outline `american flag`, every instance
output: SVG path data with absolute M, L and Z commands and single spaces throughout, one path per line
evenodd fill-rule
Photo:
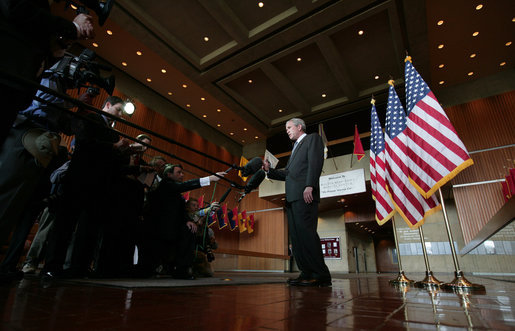
M 406 222 L 410 228 L 415 229 L 423 224 L 426 216 L 441 208 L 434 195 L 426 200 L 410 183 L 408 175 L 408 158 L 407 154 L 406 117 L 401 103 L 392 84 L 390 84 L 386 120 L 385 148 L 386 176 L 388 189 L 396 209 Z
M 457 175 L 460 171 L 473 164 L 472 160 L 450 121 L 434 95 L 412 64 L 410 57 L 406 57 L 405 72 L 407 107 L 408 114 L 406 135 L 408 139 L 409 173 L 410 181 L 423 196 L 428 198 L 443 185 Z
M 382 129 L 377 114 L 374 101 L 372 102 L 371 117 L 370 169 L 371 182 L 372 190 L 372 194 L 375 201 L 376 209 L 375 217 L 377 222 L 381 225 L 388 221 L 394 214 L 395 210 L 390 197 L 387 191 L 385 173 L 386 168 L 385 161 L 385 144 Z

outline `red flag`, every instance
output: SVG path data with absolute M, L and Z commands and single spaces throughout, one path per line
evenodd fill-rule
M 388 194 L 385 173 L 386 169 L 385 158 L 385 145 L 383 132 L 377 114 L 375 106 L 375 100 L 372 100 L 371 119 L 370 157 L 370 173 L 372 192 L 372 196 L 375 201 L 376 210 L 375 217 L 377 223 L 381 225 L 388 221 L 395 213 L 395 210 L 391 198 Z
M 198 204 L 199 208 L 204 208 L 204 195 L 201 195 L 198 200 Z
M 233 210 L 229 211 L 228 216 L 229 224 L 231 232 L 232 231 L 237 227 L 238 227 L 237 217 L 238 213 L 237 207 L 236 206 Z
M 502 186 L 502 194 L 503 192 L 504 201 L 507 202 L 511 197 L 511 193 L 509 189 L 508 183 L 506 178 L 505 181 L 501 182 Z
M 515 193 L 515 169 L 510 169 L 510 175 L 506 176 L 505 177 L 510 194 L 510 195 L 514 195 Z
M 460 139 L 445 112 L 428 86 L 413 66 L 409 56 L 405 61 L 405 71 L 407 114 L 407 127 L 406 132 L 408 148 L 408 163 L 410 181 L 424 197 L 428 198 L 442 186 L 457 175 L 460 171 L 473 164 L 466 148 Z
M 190 193 L 189 191 L 183 194 L 183 196 L 184 200 L 187 201 L 188 201 L 190 197 Z
M 426 217 L 441 207 L 433 194 L 429 199 L 425 199 L 411 184 L 408 177 L 408 158 L 407 154 L 406 117 L 401 103 L 394 89 L 392 80 L 390 84 L 387 110 L 385 134 L 385 146 L 386 174 L 388 190 L 390 194 L 396 209 L 406 222 L 411 229 L 415 229 L 422 225 Z
M 358 132 L 357 125 L 355 125 L 354 142 L 354 149 L 353 154 L 357 156 L 358 161 L 359 161 L 363 158 L 365 154 L 363 148 L 360 137 Z
M 255 223 L 254 218 L 254 214 L 252 214 L 248 216 L 247 221 L 247 230 L 249 234 L 253 232 L 254 230 L 254 225 Z

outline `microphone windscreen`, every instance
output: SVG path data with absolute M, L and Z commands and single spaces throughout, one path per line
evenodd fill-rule
M 243 177 L 247 177 L 254 174 L 255 173 L 262 167 L 263 163 L 262 159 L 260 157 L 256 157 L 252 159 L 243 167 L 242 171 L 242 175 Z
M 266 176 L 264 170 L 260 169 L 253 175 L 245 187 L 245 188 L 244 192 L 247 194 L 258 187 L 262 183 Z

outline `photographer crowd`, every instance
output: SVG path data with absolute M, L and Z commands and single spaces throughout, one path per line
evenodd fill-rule
M 111 96 L 106 99 L 100 113 L 79 109 L 74 116 L 69 110 L 72 106 L 52 92 L 37 90 L 31 85 L 11 79 L 12 74 L 40 84 L 56 92 L 65 93 L 67 89 L 95 84 L 111 94 L 114 87 L 114 78 L 103 79 L 98 74 L 98 65 L 91 61 L 95 54 L 86 49 L 78 58 L 63 55 L 72 40 L 91 38 L 94 34 L 91 16 L 80 12 L 72 22 L 50 14 L 48 1 L 28 0 L 20 1 L 0 0 L 0 39 L 16 53 L 5 52 L 0 58 L 0 90 L 6 103 L 0 133 L 0 247 L 10 244 L 0 267 L 0 283 L 36 272 L 39 263 L 45 261 L 40 274 L 43 279 L 89 277 L 151 277 L 159 273 L 183 279 L 195 279 L 192 269 L 198 245 L 207 260 L 215 259 L 211 250 L 217 247 L 213 235 L 203 236 L 205 215 L 216 211 L 220 206 L 216 203 L 199 210 L 195 200 L 185 201 L 181 193 L 209 185 L 224 176 L 225 172 L 184 182 L 183 166 L 168 164 L 163 156 L 154 157 L 147 165 L 142 156 L 151 142 L 149 135 L 141 134 L 133 140 L 121 138 L 113 128 L 115 118 L 121 117 L 125 102 L 119 97 Z M 21 271 L 19 265 L 25 243 L 37 218 L 39 226 Z M 74 136 L 73 152 L 60 144 L 62 134 Z M 87 103 L 96 95 L 92 87 L 78 99 Z M 81 76 L 81 71 L 72 72 L 70 64 L 88 69 L 88 77 Z M 109 10 L 109 1 L 94 10 L 103 13 Z M 89 7 L 99 6 L 97 1 L 80 1 Z M 200 238 L 209 238 L 206 244 Z

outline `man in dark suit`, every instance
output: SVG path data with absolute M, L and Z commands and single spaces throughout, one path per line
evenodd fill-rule
M 331 286 L 331 276 L 324 260 L 319 236 L 317 232 L 318 216 L 318 205 L 320 200 L 319 179 L 322 170 L 324 159 L 324 147 L 321 137 L 317 134 L 305 134 L 306 126 L 302 119 L 293 118 L 286 123 L 286 131 L 290 139 L 295 142 L 291 155 L 285 168 L 280 170 L 272 169 L 268 161 L 264 162 L 263 168 L 268 174 L 268 178 L 286 181 L 286 208 L 290 235 L 294 257 L 301 272 L 300 276 L 295 279 L 289 279 L 288 284 L 296 286 Z

